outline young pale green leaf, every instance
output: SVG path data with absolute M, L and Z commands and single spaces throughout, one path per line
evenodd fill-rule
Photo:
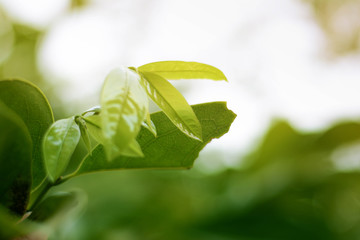
M 76 123 L 77 123 L 80 129 L 81 135 L 81 137 L 89 153 L 91 153 L 91 143 L 90 138 L 88 132 L 87 126 L 85 120 L 81 117 L 77 117 L 76 119 Z
M 0 204 L 15 213 L 21 216 L 25 211 L 29 198 L 31 186 L 31 152 L 32 146 L 30 134 L 25 124 L 17 114 L 0 101 L 0 184 Z
M 59 120 L 54 123 L 45 134 L 43 144 L 43 150 L 46 169 L 50 180 L 55 181 L 61 176 L 66 168 L 73 153 L 80 139 L 81 134 L 79 127 L 75 122 L 73 117 L 71 118 Z
M 137 138 L 138 142 L 142 149 L 144 154 L 144 158 L 136 157 L 138 158 L 121 156 L 110 162 L 106 160 L 106 156 L 103 145 L 96 146 L 91 155 L 86 156 L 78 170 L 69 177 L 87 173 L 105 170 L 140 169 L 152 169 L 156 168 L 161 169 L 176 169 L 180 168 L 185 169 L 192 167 L 194 161 L 197 157 L 201 149 L 214 138 L 218 138 L 227 132 L 236 116 L 234 113 L 226 108 L 226 104 L 222 102 L 215 102 L 192 106 L 201 123 L 203 131 L 203 142 L 198 141 L 188 137 L 179 130 L 168 118 L 163 112 L 158 112 L 151 115 L 153 121 L 157 128 L 158 137 L 155 137 L 147 130 L 143 127 Z
M 217 80 L 223 80 L 227 81 L 225 75 L 218 69 L 210 65 L 194 62 L 172 61 L 162 61 L 160 62 L 156 62 L 143 65 L 137 69 L 141 72 L 149 72 L 157 74 L 165 78 L 170 80 L 187 79 L 207 79 L 219 81 Z
M 101 127 L 101 119 L 100 115 L 94 115 L 86 117 L 83 119 L 87 122 L 87 126 L 90 133 L 93 138 L 99 143 L 104 145 L 105 140 L 102 134 Z M 121 155 L 133 157 L 143 157 L 143 152 L 142 154 L 141 148 L 135 139 L 129 143 L 128 147 L 127 147 L 121 151 L 114 145 L 109 149 L 111 156 L 116 156 Z
M 164 112 L 175 125 L 184 133 L 189 136 L 193 138 L 201 141 L 202 137 L 202 133 L 201 126 L 195 114 L 190 106 L 180 92 L 174 87 L 164 78 L 156 74 L 148 72 L 142 72 L 143 80 L 142 82 L 148 94 L 152 99 Z
M 93 115 L 85 117 L 84 118 L 85 123 L 86 121 L 87 128 L 90 134 L 97 142 L 101 144 L 105 144 L 105 140 L 102 133 L 101 124 L 101 119 L 100 115 Z
M 140 76 L 134 71 L 124 67 L 113 70 L 109 75 L 108 75 L 104 83 L 101 95 L 101 122 L 102 134 L 105 140 L 104 145 L 110 160 L 116 157 L 136 138 L 146 114 L 148 106 L 148 99 L 145 91 L 140 84 Z M 116 151 L 112 151 L 114 146 L 116 146 Z
M 41 149 L 42 145 L 42 139 L 46 131 L 53 122 L 53 114 L 50 106 L 46 98 L 39 88 L 27 81 L 16 79 L 0 80 L 0 100 L 18 115 L 23 121 L 27 127 L 33 143 L 32 152 L 32 189 L 35 189 L 44 179 L 46 175 Z

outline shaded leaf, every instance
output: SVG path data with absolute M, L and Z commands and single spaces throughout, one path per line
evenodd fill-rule
M 32 154 L 32 178 L 33 176 L 32 190 L 42 182 L 46 175 L 45 169 L 43 163 L 41 151 L 42 138 L 48 128 L 54 120 L 51 108 L 46 98 L 43 94 L 40 89 L 35 86 L 31 83 L 26 81 L 15 79 L 0 81 L 0 100 L 2 101 L 20 117 L 26 125 L 29 131 L 33 143 Z
M 116 158 L 113 162 L 107 162 L 103 146 L 99 145 L 94 149 L 91 156 L 86 156 L 82 164 L 76 173 L 71 176 L 104 170 L 113 170 L 143 168 L 188 168 L 192 167 L 194 161 L 197 157 L 201 149 L 214 138 L 219 138 L 229 130 L 231 124 L 236 116 L 233 112 L 227 109 L 225 102 L 214 102 L 212 103 L 202 104 L 193 106 L 194 111 L 201 123 L 203 130 L 203 142 L 192 139 L 182 133 L 166 116 L 163 112 L 160 112 L 152 114 L 152 119 L 157 128 L 158 136 L 155 138 L 149 131 L 144 128 L 140 131 L 137 139 L 144 153 L 144 158 L 133 158 L 121 156 Z
M 141 124 L 144 120 L 148 105 L 148 99 L 145 92 L 140 83 L 140 76 L 136 73 L 128 68 L 122 67 L 114 70 L 108 75 L 104 83 L 101 95 L 101 123 L 104 140 L 105 140 L 104 145 L 107 153 L 110 160 L 120 155 L 136 137 L 141 127 Z
M 48 175 L 50 180 L 54 181 L 58 179 L 65 170 L 74 151 L 80 139 L 80 130 L 73 117 L 70 118 L 59 120 L 54 123 L 49 129 L 46 133 L 44 137 L 43 147 L 45 164 Z
M 46 198 L 38 205 L 33 209 L 32 213 L 29 218 L 30 219 L 36 222 L 43 222 L 48 221 L 57 217 L 61 217 L 61 215 L 65 214 L 69 210 L 77 206 L 80 202 L 79 192 L 58 192 L 53 194 Z
M 170 119 L 182 132 L 191 137 L 198 140 L 202 140 L 202 133 L 201 126 L 195 114 L 190 106 L 180 92 L 174 87 L 165 79 L 159 75 L 148 72 L 143 72 L 142 74 L 144 79 L 143 80 L 144 87 L 147 91 L 148 94 L 152 99 L 164 112 Z
M 21 215 L 25 212 L 29 197 L 31 186 L 31 151 L 32 147 L 31 142 L 31 138 L 26 126 L 19 116 L 0 101 L 0 183 L 0 203 L 7 208 L 16 214 Z
M 149 72 L 157 74 L 167 79 L 173 80 L 182 79 L 202 79 L 219 80 L 223 80 L 227 81 L 225 75 L 218 69 L 212 66 L 206 64 L 194 62 L 172 61 L 162 61 L 160 62 L 156 62 L 147 64 L 139 67 L 138 70 L 142 72 Z

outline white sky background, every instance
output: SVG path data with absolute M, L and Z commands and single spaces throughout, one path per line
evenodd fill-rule
M 34 26 L 39 29 L 47 29 L 39 46 L 39 57 L 38 62 L 45 79 L 53 82 L 58 85 L 61 93 L 67 99 L 69 106 L 81 106 L 80 111 L 98 103 L 99 90 L 106 75 L 111 69 L 120 65 L 137 66 L 154 61 L 169 60 L 197 61 L 215 66 L 222 70 L 228 78 L 229 83 L 205 81 L 186 81 L 174 83 L 181 89 L 186 89 L 185 96 L 191 104 L 213 101 L 227 101 L 229 106 L 238 116 L 229 133 L 219 140 L 214 141 L 203 151 L 202 157 L 219 149 L 227 166 L 237 162 L 239 153 L 246 153 L 267 128 L 274 117 L 286 118 L 297 127 L 306 130 L 315 130 L 322 129 L 334 122 L 347 118 L 358 118 L 360 114 L 360 104 L 358 92 L 360 88 L 360 57 L 355 55 L 338 58 L 330 62 L 325 57 L 325 37 L 321 29 L 315 21 L 310 7 L 299 0 L 121 0 L 92 0 L 88 7 L 71 12 L 66 11 L 69 5 L 69 0 L 0 0 L 1 4 L 15 21 Z

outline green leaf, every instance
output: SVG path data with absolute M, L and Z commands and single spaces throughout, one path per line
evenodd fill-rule
M 122 155 L 130 157 L 144 157 L 144 155 L 138 142 L 137 142 L 135 138 L 128 146 L 127 148 L 123 150 Z
M 148 129 L 155 137 L 157 136 L 156 127 L 152 121 L 150 116 L 150 112 L 148 112 L 146 118 L 146 119 L 142 124 L 142 126 Z
M 54 182 L 61 176 L 66 168 L 73 153 L 80 139 L 80 130 L 73 117 L 56 121 L 50 128 L 49 128 L 44 137 L 43 147 L 45 164 L 48 175 L 50 180 Z
M 197 157 L 201 149 L 214 138 L 219 138 L 229 130 L 231 124 L 236 116 L 234 113 L 226 108 L 226 103 L 222 102 L 214 102 L 212 103 L 202 104 L 193 106 L 194 111 L 201 123 L 203 130 L 203 142 L 192 139 L 182 133 L 166 116 L 163 112 L 154 113 L 151 117 L 154 123 L 157 127 L 158 136 L 154 137 L 149 131 L 144 128 L 140 131 L 137 139 L 144 153 L 144 158 L 135 158 L 120 156 L 111 162 L 107 161 L 104 149 L 102 145 L 98 145 L 93 151 L 91 156 L 87 155 L 76 173 L 74 173 L 69 177 L 86 173 L 104 170 L 114 170 L 144 168 L 162 168 L 173 169 L 182 168 L 186 169 L 192 167 L 194 161 Z
M 90 138 L 88 132 L 87 126 L 85 120 L 81 117 L 77 117 L 76 120 L 75 120 L 78 125 L 80 129 L 81 135 L 81 137 L 89 153 L 91 153 L 91 143 Z
M 190 137 L 198 140 L 202 140 L 202 133 L 201 126 L 195 114 L 190 106 L 180 92 L 174 87 L 164 78 L 156 74 L 148 72 L 143 72 L 143 84 L 148 94 L 152 99 L 164 112 L 175 125 L 184 133 Z
M 93 138 L 99 143 L 104 145 L 105 140 L 102 134 L 101 125 L 101 119 L 100 115 L 94 115 L 86 117 L 83 119 L 87 122 L 87 126 L 90 133 Z M 134 157 L 143 157 L 143 152 L 142 154 L 141 148 L 137 142 L 134 138 L 125 149 L 121 152 L 120 152 L 116 154 L 127 156 Z M 113 146 L 113 151 L 115 151 L 116 147 L 117 146 Z
M 105 140 L 102 133 L 101 124 L 101 120 L 100 115 L 92 115 L 83 118 L 87 125 L 87 128 L 90 134 L 98 143 L 103 144 L 105 143 Z
M 134 71 L 124 67 L 113 70 L 109 75 L 108 75 L 104 83 L 101 95 L 101 123 L 103 136 L 105 140 L 104 146 L 108 155 L 108 159 L 111 160 L 121 154 L 136 137 L 140 129 L 148 108 L 148 99 L 145 92 L 140 83 L 140 76 Z
M 43 94 L 40 89 L 35 86 L 31 83 L 26 81 L 15 79 L 7 80 L 0 81 L 0 100 L 11 109 L 23 120 L 29 131 L 33 143 L 32 152 L 32 189 L 36 188 L 44 179 L 46 175 L 45 169 L 43 163 L 41 150 L 42 138 L 48 128 L 54 120 L 51 108 L 46 98 Z
M 20 117 L 13 111 L 0 101 L 0 183 L 0 204 L 4 206 L 16 214 L 21 215 L 25 212 L 29 197 L 31 186 L 31 151 L 32 147 L 31 138 L 26 126 Z
M 184 79 L 202 79 L 219 80 L 223 80 L 227 81 L 225 75 L 218 69 L 212 66 L 205 64 L 194 62 L 172 61 L 162 61 L 160 62 L 156 62 L 147 64 L 139 67 L 138 70 L 142 72 L 149 72 L 157 74 L 167 79 L 173 80 Z
M 61 218 L 65 214 L 71 209 L 78 206 L 79 204 L 84 202 L 83 199 L 84 197 L 82 192 L 58 192 L 51 195 L 46 198 L 35 207 L 32 211 L 32 213 L 29 218 L 33 221 L 38 222 L 43 222 L 51 220 L 54 221 L 54 218 Z

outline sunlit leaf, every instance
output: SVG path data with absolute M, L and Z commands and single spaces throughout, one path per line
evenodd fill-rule
M 101 124 L 101 120 L 100 115 L 92 115 L 90 116 L 84 117 L 84 121 L 86 122 L 87 126 L 87 128 L 90 134 L 98 143 L 103 144 L 105 143 L 105 140 L 102 133 Z
M 31 138 L 26 126 L 20 117 L 13 111 L 0 101 L 0 184 L 0 204 L 4 206 L 16 214 L 21 215 L 25 212 L 29 197 L 31 186 L 31 151 L 32 147 L 31 142 Z
M 131 141 L 127 148 L 124 149 L 121 154 L 128 157 L 144 157 L 144 155 L 139 144 L 135 138 L 133 141 Z
M 107 161 L 104 149 L 102 145 L 97 146 L 93 151 L 91 156 L 86 156 L 82 164 L 76 173 L 72 174 L 73 176 L 90 172 L 94 172 L 103 170 L 107 170 L 141 168 L 188 168 L 192 167 L 194 161 L 197 157 L 201 149 L 214 138 L 219 138 L 229 130 L 231 124 L 236 116 L 234 113 L 226 108 L 226 104 L 222 102 L 216 102 L 212 103 L 202 104 L 193 106 L 194 111 L 201 123 L 203 130 L 203 142 L 192 139 L 182 133 L 166 116 L 163 112 L 154 113 L 151 117 L 157 128 L 158 136 L 154 137 L 149 131 L 144 128 L 140 131 L 137 139 L 141 147 L 144 154 L 144 158 L 135 158 L 120 156 L 111 162 Z
M 173 80 L 182 79 L 202 79 L 219 80 L 223 80 L 227 81 L 225 75 L 218 69 L 212 66 L 206 64 L 194 62 L 172 61 L 162 61 L 160 62 L 156 62 L 147 64 L 139 67 L 138 70 L 142 72 L 149 72 L 157 74 L 167 79 Z
M 15 79 L 7 80 L 0 81 L 0 100 L 2 101 L 20 117 L 26 125 L 29 131 L 33 143 L 32 154 L 32 176 L 33 180 L 32 187 L 33 189 L 39 185 L 43 180 L 45 178 L 46 174 L 42 158 L 41 150 L 42 138 L 48 128 L 54 120 L 51 108 L 46 98 L 41 91 L 41 90 L 32 84 L 26 81 Z
M 75 122 L 73 117 L 70 118 L 59 120 L 54 123 L 45 134 L 43 145 L 44 157 L 46 169 L 50 180 L 54 181 L 58 179 L 66 168 L 73 153 L 80 139 L 81 134 L 79 127 Z
M 143 81 L 144 87 L 151 98 L 164 112 L 169 118 L 182 132 L 191 137 L 198 140 L 202 140 L 202 133 L 201 126 L 195 114 L 190 106 L 180 92 L 174 87 L 165 79 L 159 75 L 148 72 L 143 72 Z
M 87 127 L 92 137 L 99 143 L 104 145 L 105 140 L 102 134 L 101 125 L 101 119 L 100 115 L 93 115 L 91 116 L 85 117 L 84 119 L 87 123 Z M 143 152 L 142 154 L 141 148 L 137 142 L 136 139 L 133 139 L 126 148 L 122 150 L 123 151 L 117 153 L 113 153 L 113 155 L 121 155 L 135 157 L 143 157 Z M 118 148 L 115 146 L 113 146 L 112 151 L 117 151 Z
M 145 92 L 140 83 L 140 76 L 134 71 L 124 67 L 113 70 L 109 75 L 108 75 L 104 83 L 101 95 L 101 123 L 103 135 L 105 141 L 104 145 L 110 160 L 116 157 L 136 138 L 146 114 L 148 105 L 148 99 Z

